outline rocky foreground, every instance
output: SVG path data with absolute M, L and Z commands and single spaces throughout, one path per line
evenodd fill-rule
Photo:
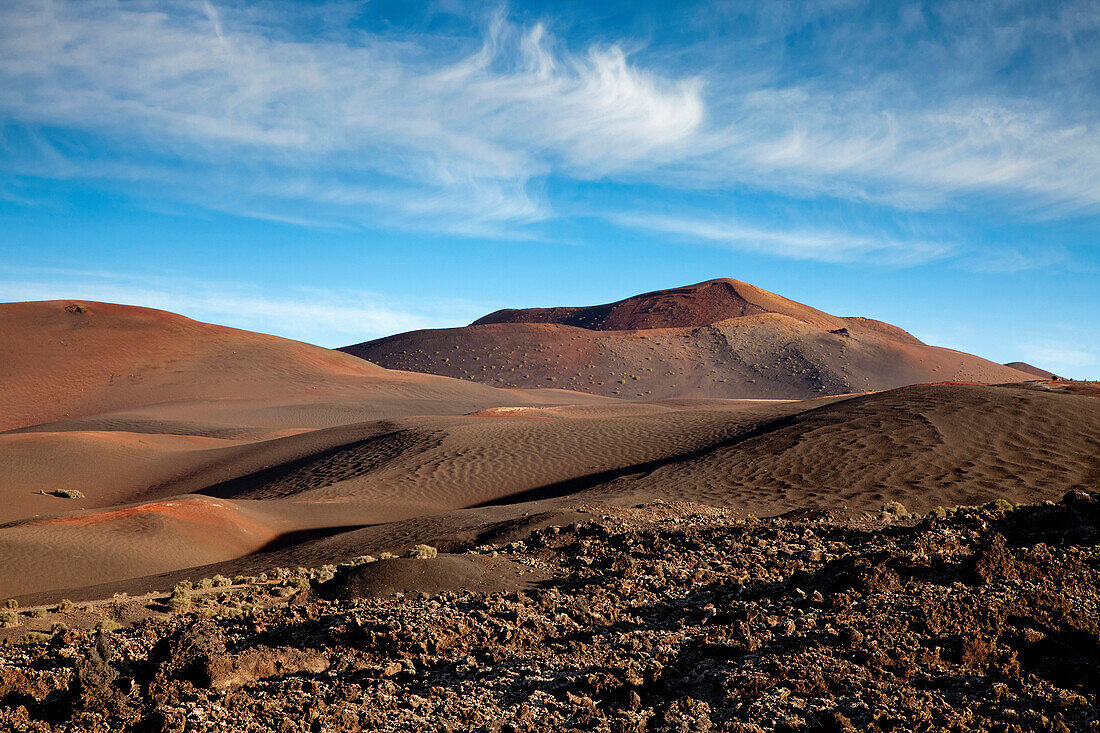
M 439 555 L 420 547 L 410 559 L 367 561 L 293 579 L 208 591 L 204 597 L 179 590 L 162 612 L 115 631 L 57 629 L 0 647 L 0 731 L 489 731 L 926 730 L 1063 731 L 1100 730 L 1100 547 L 1100 494 L 1075 490 L 1058 503 L 1013 508 L 1006 502 L 915 518 L 895 504 L 874 518 L 805 511 L 765 520 L 740 520 L 707 507 L 655 504 L 629 510 L 589 507 L 586 521 L 540 529 L 511 544 Z M 394 596 L 395 570 L 411 565 L 424 592 Z M 515 590 L 491 590 L 503 563 L 515 571 Z

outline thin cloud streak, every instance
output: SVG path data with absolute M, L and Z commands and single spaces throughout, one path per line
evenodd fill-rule
M 869 259 L 889 265 L 911 265 L 948 257 L 954 251 L 951 244 L 921 240 L 900 240 L 885 236 L 872 236 L 820 229 L 795 229 L 773 226 L 765 227 L 728 219 L 685 218 L 632 213 L 611 215 L 610 220 L 620 225 L 669 235 L 714 246 L 771 254 L 788 258 L 833 262 L 844 262 L 859 259 Z
M 1056 373 L 1070 372 L 1086 367 L 1095 366 L 1098 362 L 1097 355 L 1092 352 L 1077 348 L 1076 344 L 1067 344 L 1045 341 L 1038 341 L 1018 345 L 1026 360 L 1041 368 L 1049 369 Z
M 138 305 L 178 313 L 201 321 L 277 335 L 329 347 L 335 347 L 414 329 L 464 325 L 491 308 L 468 303 L 442 302 L 418 303 L 415 310 L 391 303 L 375 294 L 345 289 L 281 288 L 278 295 L 257 287 L 243 284 L 154 275 L 124 275 L 76 271 L 2 268 L 15 278 L 0 278 L 0 302 L 73 299 Z

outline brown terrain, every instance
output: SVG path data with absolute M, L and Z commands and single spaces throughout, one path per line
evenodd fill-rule
M 1001 383 L 1034 379 L 1037 375 L 957 351 L 926 345 L 900 328 L 873 319 L 833 316 L 737 280 L 721 279 L 681 288 L 648 293 L 607 305 L 497 311 L 463 328 L 414 331 L 346 347 L 344 351 L 388 368 L 450 376 L 499 387 L 557 387 L 631 400 L 714 397 L 800 399 L 859 391 L 882 390 L 911 384 L 950 381 Z
M 403 559 L 364 557 L 316 571 L 287 571 L 178 586 L 172 595 L 30 609 L 21 615 L 22 644 L 0 647 L 0 728 L 7 731 L 278 731 L 288 733 L 365 730 L 574 731 L 1094 731 L 1100 729 L 1100 615 L 1097 610 L 1100 557 L 1100 494 L 1074 491 L 1055 504 L 1014 506 L 1006 502 L 915 517 L 898 510 L 858 519 L 836 512 L 804 509 L 761 521 L 704 505 L 658 503 L 631 508 L 582 507 L 572 522 L 529 528 L 498 544 L 458 543 L 439 555 L 418 548 Z
M 1005 364 L 1005 366 L 1021 371 L 1043 380 L 1058 379 L 1057 375 L 1045 370 L 1039 368 L 1025 362 L 1017 361 Z
M 1097 498 L 1086 490 L 1100 485 L 1100 384 L 1044 378 L 920 342 L 896 328 L 867 319 L 837 318 L 735 281 L 714 281 L 597 307 L 498 312 L 465 329 L 419 332 L 363 345 L 424 362 L 376 365 L 356 356 L 141 308 L 77 301 L 0 304 L 0 599 L 13 599 L 0 616 L 0 730 L 583 730 L 1086 729 L 1100 719 L 1095 690 Z M 429 362 L 478 370 L 477 376 L 422 373 Z M 593 365 L 569 378 L 564 363 Z

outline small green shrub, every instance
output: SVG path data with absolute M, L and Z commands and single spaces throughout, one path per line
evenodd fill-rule
M 382 560 L 394 559 L 398 557 L 396 554 L 389 552 L 381 552 L 379 555 L 379 559 Z
M 27 612 L 31 618 L 43 618 L 47 615 L 47 611 L 43 608 L 36 608 Z
M 216 611 L 216 616 L 233 619 L 238 619 L 243 615 L 243 611 L 239 605 L 221 605 Z
M 61 498 L 70 499 L 77 499 L 77 500 L 86 498 L 84 493 L 78 490 L 70 489 L 59 489 L 48 492 L 50 495 Z
M 1016 505 L 1009 500 L 1002 498 L 998 498 L 985 504 L 982 508 L 988 510 L 1004 512 L 1014 511 L 1016 509 Z
M 174 612 L 179 613 L 185 613 L 191 610 L 192 606 L 192 601 L 190 591 L 183 587 L 177 585 L 167 602 L 168 607 Z
M 36 631 L 30 631 L 23 635 L 18 641 L 19 644 L 34 644 L 48 641 L 51 639 L 51 635 L 47 633 Z
M 0 611 L 0 628 L 10 628 L 19 626 L 22 623 L 18 613 L 10 610 L 3 611 Z
M 18 601 L 14 599 L 8 599 L 5 603 L 5 607 L 8 609 L 15 609 L 19 607 Z
M 62 599 L 57 606 L 57 612 L 64 613 L 68 613 L 72 611 L 74 607 L 73 601 L 66 599 Z
M 121 624 L 111 619 L 100 617 L 97 621 L 94 627 L 96 630 L 108 632 L 114 631 L 121 628 Z
M 883 505 L 880 513 L 887 519 L 904 519 L 910 516 L 910 514 L 903 504 L 897 501 L 890 501 Z
M 405 556 L 421 559 L 429 559 L 437 557 L 439 551 L 434 547 L 423 544 L 417 544 L 412 547 Z

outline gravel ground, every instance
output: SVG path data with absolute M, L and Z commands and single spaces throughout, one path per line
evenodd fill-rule
M 591 731 L 1100 730 L 1100 638 L 1097 584 L 1100 573 L 1100 494 L 1078 490 L 1056 504 L 962 508 L 941 516 L 906 517 L 900 507 L 871 518 L 807 510 L 765 520 L 739 520 L 720 510 L 694 505 L 652 504 L 632 509 L 586 507 L 588 521 L 543 529 L 507 546 L 470 548 L 470 552 L 532 569 L 537 580 L 509 592 L 416 592 L 378 598 L 323 600 L 328 573 L 315 575 L 312 587 L 262 586 L 217 593 L 189 612 L 160 615 L 111 632 L 59 629 L 48 639 L 0 646 L 0 731 L 489 731 Z M 377 571 L 373 563 L 340 566 L 332 587 L 357 587 L 356 576 Z

